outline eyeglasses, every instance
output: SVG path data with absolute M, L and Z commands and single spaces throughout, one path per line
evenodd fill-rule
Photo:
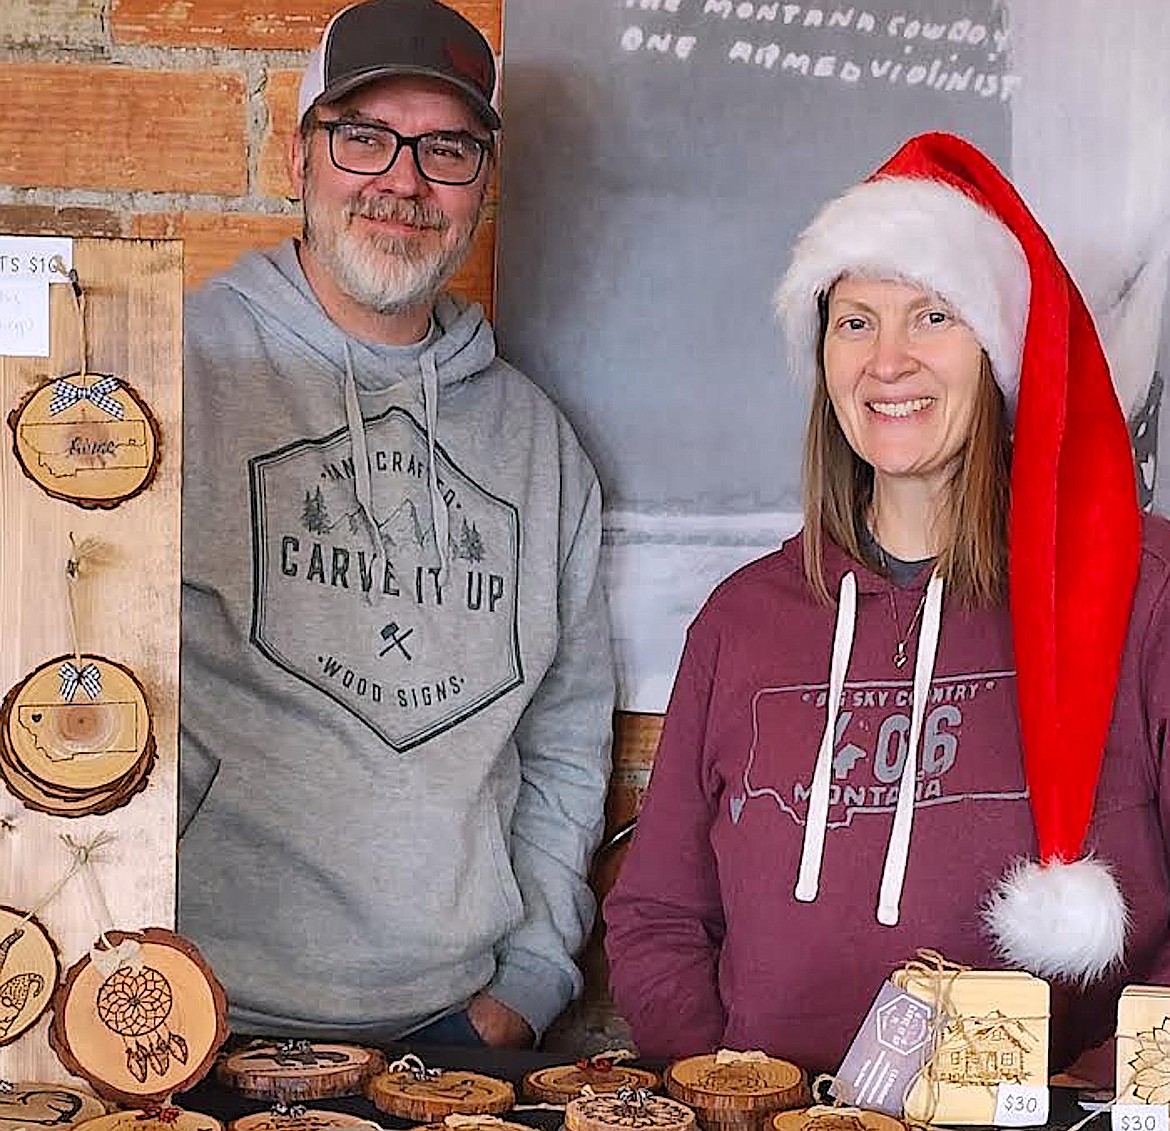
M 429 182 L 453 186 L 468 185 L 478 177 L 490 143 L 463 131 L 436 131 L 408 137 L 387 126 L 341 120 L 315 121 L 314 127 L 328 132 L 331 161 L 339 170 L 360 175 L 377 176 L 390 170 L 404 147 L 410 149 L 420 175 Z

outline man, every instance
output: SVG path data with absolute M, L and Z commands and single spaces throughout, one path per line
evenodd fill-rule
M 190 299 L 187 321 L 180 924 L 226 983 L 236 1030 L 284 1035 L 530 1044 L 581 987 L 574 958 L 594 914 L 584 874 L 602 826 L 612 704 L 612 674 L 598 574 L 600 490 L 566 420 L 529 381 L 498 358 L 483 311 L 442 292 L 476 231 L 495 152 L 494 59 L 475 27 L 436 0 L 365 0 L 334 17 L 304 76 L 291 168 L 306 214 L 303 239 L 245 259 Z

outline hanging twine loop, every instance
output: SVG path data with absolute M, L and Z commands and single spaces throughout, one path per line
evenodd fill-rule
M 73 660 L 62 664 L 59 673 L 61 680 L 61 699 L 70 703 L 80 687 L 92 702 L 101 696 L 101 672 L 94 663 L 83 663 L 80 641 L 77 591 L 82 578 L 90 572 L 100 553 L 101 543 L 92 537 L 78 541 L 73 533 L 69 531 L 70 551 L 65 568 L 67 605 Z
M 472 1127 L 498 1125 L 504 1122 L 499 1116 L 485 1114 L 475 1114 L 451 1113 L 444 1117 L 443 1122 L 446 1126 L 454 1128 L 468 1128 Z
M 437 1068 L 428 1068 L 422 1060 L 416 1054 L 410 1053 L 393 1062 L 389 1067 L 390 1072 L 407 1072 L 415 1079 L 420 1081 L 435 1078 L 441 1075 L 442 1070 Z
M 60 838 L 73 855 L 73 863 L 57 890 L 75 874 L 80 874 L 83 880 L 91 913 L 99 932 L 98 942 L 89 952 L 90 961 L 103 976 L 108 977 L 123 966 L 136 967 L 141 965 L 141 946 L 133 939 L 126 939 L 115 945 L 108 936 L 113 929 L 113 920 L 94 865 L 103 861 L 102 851 L 115 841 L 112 835 L 102 832 L 90 841 L 84 842 L 76 840 L 68 834 L 61 834 Z
M 726 1049 L 719 1049 L 715 1055 L 715 1064 L 720 1066 L 741 1063 L 754 1063 L 767 1061 L 769 1058 L 767 1053 L 761 1050 L 749 1050 L 741 1051 Z
M 275 1101 L 269 1110 L 272 1115 L 283 1118 L 303 1118 L 307 1113 L 307 1108 L 303 1105 L 297 1104 L 289 1105 L 282 1101 Z

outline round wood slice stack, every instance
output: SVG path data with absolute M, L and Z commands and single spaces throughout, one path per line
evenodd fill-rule
M 229 1123 L 229 1131 L 325 1131 L 363 1127 L 369 1129 L 374 1127 L 370 1120 L 350 1113 L 319 1109 L 305 1109 L 295 1108 L 285 1115 L 272 1112 L 260 1112 L 241 1117 Z
M 105 1103 L 76 1087 L 54 1083 L 15 1083 L 8 1091 L 0 1092 L 0 1131 L 18 1131 L 22 1128 L 67 1128 L 92 1120 L 107 1113 Z
M 509 1110 L 516 1100 L 513 1086 L 506 1081 L 468 1071 L 444 1070 L 435 1075 L 422 1075 L 408 1069 L 385 1071 L 369 1079 L 365 1093 L 381 1111 L 422 1123 L 439 1121 L 451 1114 L 498 1114 Z
M 356 1045 L 324 1043 L 305 1040 L 292 1040 L 281 1042 L 255 1042 L 222 1056 L 217 1063 L 216 1074 L 221 1082 L 248 1097 L 281 1101 L 286 1103 L 347 1095 L 361 1094 L 367 1081 L 385 1068 L 385 1059 L 381 1051 Z
M 772 1128 L 776 1131 L 906 1131 L 906 1125 L 888 1114 L 849 1107 L 814 1106 L 806 1109 L 782 1112 L 772 1116 Z
M 806 1074 L 794 1064 L 777 1058 L 745 1059 L 720 1063 L 716 1053 L 683 1059 L 671 1065 L 664 1076 L 667 1093 L 694 1109 L 704 1131 L 763 1131 L 773 1113 L 807 1105 L 810 1099 Z
M 575 1098 L 566 1104 L 564 1125 L 566 1131 L 682 1131 L 695 1131 L 695 1113 L 685 1104 L 641 1090 L 631 1090 L 632 1094 L 623 1089 L 621 1092 Z
M 11 791 L 29 808 L 56 816 L 73 817 L 107 813 L 123 805 L 144 788 L 157 755 L 151 715 L 142 686 L 129 668 L 103 657 L 89 654 L 80 657 L 82 672 L 97 673 L 101 690 L 97 698 L 91 698 L 84 684 L 74 685 L 68 699 L 63 698 L 63 667 L 77 668 L 75 657 L 63 654 L 41 665 L 10 690 L 0 705 L 0 774 Z
M 222 1123 L 213 1117 L 202 1113 L 187 1111 L 170 1105 L 150 1110 L 122 1110 L 101 1116 L 79 1125 L 77 1131 L 83 1128 L 87 1131 L 224 1131 Z
M 580 1095 L 582 1088 L 588 1086 L 597 1094 L 612 1093 L 624 1088 L 655 1090 L 660 1086 L 660 1078 L 656 1073 L 596 1057 L 576 1064 L 545 1067 L 534 1070 L 523 1076 L 523 1094 L 532 1101 L 556 1104 L 564 1104 Z

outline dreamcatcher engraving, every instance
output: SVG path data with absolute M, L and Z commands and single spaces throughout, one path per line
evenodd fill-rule
M 172 1057 L 181 1064 L 187 1064 L 189 1046 L 181 1034 L 170 1029 L 167 1024 L 173 1005 L 173 995 L 169 981 L 161 972 L 149 965 L 136 967 L 121 966 L 103 982 L 98 992 L 96 1002 L 98 1016 L 108 1029 L 120 1037 L 125 1045 L 127 1070 L 142 1084 L 152 1070 L 162 1077 L 169 1071 Z

